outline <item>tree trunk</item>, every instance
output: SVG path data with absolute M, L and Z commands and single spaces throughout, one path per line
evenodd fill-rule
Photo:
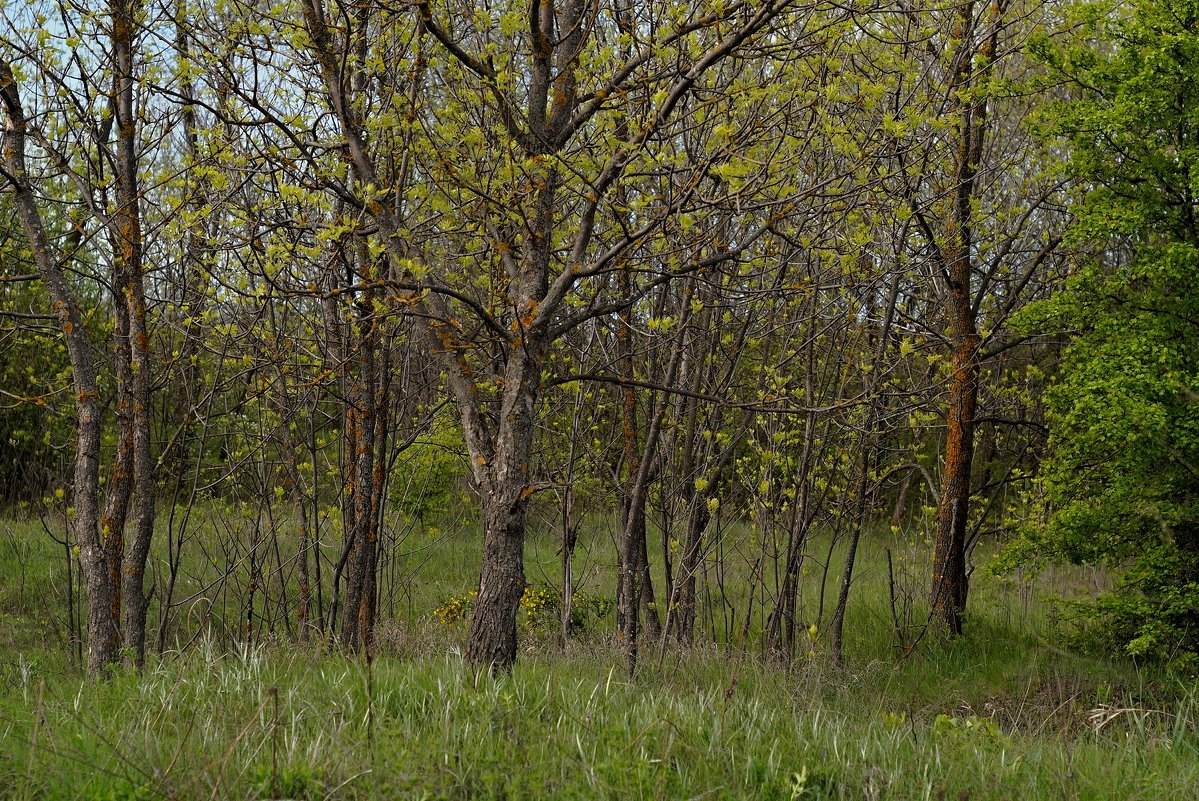
M 788 534 L 786 561 L 778 599 L 767 625 L 767 649 L 769 654 L 788 663 L 793 656 L 800 573 L 810 520 L 809 511 L 810 488 L 809 475 L 811 467 L 815 424 L 814 413 L 810 412 L 805 416 L 804 431 L 804 443 L 796 481 L 798 496 L 793 506 Z M 811 403 L 811 387 L 810 374 L 813 369 L 809 358 L 808 370 L 809 374 L 807 401 Z
M 855 519 L 847 550 L 839 588 L 837 601 L 829 627 L 831 631 L 831 647 L 836 664 L 841 664 L 843 660 L 843 645 L 844 623 L 859 543 L 863 532 L 866 512 L 866 489 L 869 472 L 869 464 L 871 449 L 869 441 L 872 433 L 873 415 L 870 415 L 867 426 L 867 434 L 862 439 L 860 445 L 862 449 L 855 501 Z
M 352 543 L 348 560 L 342 631 L 342 642 L 352 650 L 363 650 L 369 647 L 373 618 L 373 576 L 376 562 L 377 540 L 374 512 L 374 473 L 376 408 L 372 381 L 374 370 L 374 338 L 368 334 L 359 344 L 362 352 L 351 403 L 355 404 L 355 435 L 352 453 L 347 456 L 354 461 L 352 485 L 347 488 L 348 501 L 353 506 Z
M 299 538 L 297 549 L 297 569 L 298 597 L 295 617 L 299 642 L 304 643 L 309 640 L 311 609 L 311 591 L 309 573 L 310 528 L 307 507 L 299 470 L 296 439 L 291 427 L 294 423 L 293 415 L 286 413 L 281 415 L 280 428 L 283 476 L 286 493 L 294 505 L 298 520 Z
M 526 523 L 527 499 L 521 499 L 522 489 L 513 486 L 484 499 L 483 508 L 484 542 L 481 576 L 468 636 L 466 656 L 470 662 L 504 670 L 514 663 L 517 657 L 516 618 L 525 587 L 525 576 L 523 568 L 523 552 Z
M 47 286 L 55 305 L 71 365 L 76 414 L 76 443 L 72 483 L 73 525 L 87 597 L 87 667 L 89 674 L 96 675 L 118 660 L 119 652 L 119 630 L 112 613 L 113 592 L 99 530 L 99 471 L 101 447 L 101 408 L 93 354 L 77 301 L 46 233 L 25 165 L 26 121 L 15 78 L 8 62 L 0 58 L 0 98 L 7 118 L 0 150 L 9 177 L 20 222 L 34 258 L 38 273 Z
M 973 320 L 971 316 L 967 335 L 956 343 L 950 387 L 944 472 L 936 520 L 933 584 L 930 605 L 931 614 L 950 634 L 961 634 L 961 613 L 965 610 L 968 592 L 964 548 L 968 521 L 977 392 L 977 373 L 976 352 L 978 337 L 973 331 Z
M 129 389 L 125 399 L 132 405 L 123 423 L 133 429 L 128 441 L 131 449 L 134 531 L 120 562 L 121 584 L 113 583 L 114 594 L 121 586 L 124 605 L 122 620 L 124 646 L 132 663 L 140 666 L 144 662 L 146 618 L 149 600 L 144 591 L 144 573 L 153 534 L 155 510 L 155 483 L 151 436 L 151 371 L 143 269 L 143 256 L 138 169 L 138 136 L 135 103 L 134 37 L 140 3 L 136 0 L 113 0 L 110 6 L 115 97 L 113 105 L 116 140 L 114 148 L 116 207 L 110 212 L 109 237 L 114 256 L 114 285 L 121 287 L 121 296 L 114 303 L 124 305 L 128 331 Z
M 506 389 L 501 406 L 495 448 L 489 461 L 482 453 L 475 455 L 476 476 L 482 490 L 483 556 L 479 587 L 469 628 L 466 651 L 467 661 L 496 670 L 509 669 L 517 657 L 516 618 L 526 585 L 523 563 L 529 489 L 529 457 L 532 444 L 534 416 L 541 366 L 537 339 L 531 336 L 522 347 L 514 348 L 509 355 L 504 376 Z M 461 406 L 465 427 L 474 422 L 470 407 Z M 480 430 L 467 435 L 468 439 L 481 444 Z
M 121 626 L 123 586 L 122 567 L 130 501 L 133 488 L 134 456 L 134 430 L 132 416 L 131 370 L 128 327 L 128 311 L 124 296 L 127 289 L 126 277 L 120 272 L 113 275 L 113 367 L 114 371 L 117 443 L 103 498 L 103 505 L 99 522 L 103 553 L 110 591 L 108 604 L 114 627 L 119 631 Z
M 616 637 L 630 662 L 634 663 L 639 619 L 639 580 L 642 576 L 638 540 L 644 548 L 646 533 L 645 493 L 638 491 L 642 463 L 637 422 L 637 394 L 630 382 L 621 387 L 622 464 L 625 478 L 621 489 L 621 534 L 617 548 Z M 631 311 L 625 308 L 616 321 L 616 337 L 619 354 L 618 362 L 621 380 L 628 382 L 633 381 L 633 357 L 631 339 Z M 627 267 L 618 273 L 618 289 L 623 299 L 632 294 Z
M 144 282 L 141 265 L 140 244 L 136 247 L 129 246 L 123 258 L 128 260 L 129 283 L 126 293 L 129 308 L 131 371 L 133 477 L 133 532 L 122 561 L 124 607 L 123 622 L 124 646 L 132 663 L 141 667 L 145 656 L 146 626 L 149 598 L 144 588 L 144 575 L 153 536 L 156 510 L 155 464 L 152 451 L 151 408 L 152 379 L 150 361 L 150 346 L 146 312 Z M 136 205 L 137 199 L 135 191 L 125 202 Z M 137 232 L 141 226 L 135 222 L 130 224 L 130 231 Z
M 962 93 L 988 79 L 995 59 L 1003 6 L 993 3 L 988 12 L 992 17 L 989 32 L 980 44 L 974 41 L 974 3 L 963 3 L 958 10 L 957 46 L 953 58 L 954 70 L 950 88 L 952 107 L 958 118 L 955 182 L 945 238 L 939 251 L 947 285 L 945 300 L 952 354 L 943 480 L 937 511 L 933 577 L 929 615 L 950 634 L 960 634 L 968 590 L 964 553 L 969 511 L 977 397 L 978 352 L 980 345 L 971 281 L 974 249 L 972 231 L 975 181 L 982 157 L 987 115 L 986 96 L 966 102 Z
M 696 594 L 697 576 L 702 556 L 703 538 L 711 517 L 707 501 L 708 494 L 696 492 L 689 513 L 684 548 L 676 582 L 674 596 L 671 601 L 671 633 L 679 644 L 690 645 L 693 641 L 696 612 Z
M 898 529 L 905 519 L 907 499 L 909 494 L 913 478 L 916 472 L 916 468 L 911 468 L 906 471 L 899 487 L 890 523 L 892 529 Z

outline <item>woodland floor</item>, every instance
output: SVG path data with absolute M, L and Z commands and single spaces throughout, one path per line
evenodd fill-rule
M 263 608 L 254 645 L 236 644 L 236 604 L 210 593 L 181 612 L 168 647 L 140 673 L 118 672 L 106 681 L 85 680 L 71 657 L 63 555 L 36 522 L 0 522 L 0 799 L 733 799 L 1190 799 L 1199 787 L 1199 694 L 1194 683 L 1066 651 L 1053 599 L 1104 579 L 1094 571 L 1058 569 L 1024 583 L 975 571 L 966 636 L 947 643 L 926 639 L 902 656 L 889 599 L 885 551 L 892 548 L 902 632 L 907 598 L 918 598 L 921 549 L 880 534 L 865 545 L 849 610 L 844 666 L 834 666 L 819 628 L 789 668 L 764 660 L 756 644 L 761 622 L 750 613 L 704 616 L 704 645 L 685 651 L 646 644 L 636 676 L 630 678 L 610 643 L 610 613 L 566 649 L 543 619 L 524 613 L 521 659 L 511 675 L 476 674 L 459 658 L 463 622 L 442 623 L 450 599 L 466 597 L 477 575 L 477 542 L 468 528 L 412 530 L 385 583 L 378 655 L 370 664 L 315 645 L 297 646 Z M 577 561 L 584 594 L 598 600 L 609 594 L 608 535 L 601 527 L 584 540 Z M 550 536 L 531 538 L 529 581 L 551 591 L 558 558 Z M 198 563 L 176 592 L 185 599 L 212 581 Z M 729 589 L 720 608 L 748 609 L 746 592 Z M 726 573 L 725 587 L 744 586 L 747 572 Z M 802 608 L 816 609 L 816 591 L 810 590 Z

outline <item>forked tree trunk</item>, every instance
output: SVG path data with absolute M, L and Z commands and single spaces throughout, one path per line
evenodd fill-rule
M 439 25 L 428 2 L 414 5 L 420 28 L 501 100 L 511 145 L 525 157 L 514 204 L 485 226 L 503 270 L 493 296 L 502 299 L 502 313 L 493 313 L 458 292 L 437 268 L 412 272 L 403 266 L 424 261 L 424 254 L 410 245 L 403 216 L 392 203 L 372 198 L 361 205 L 377 226 L 376 239 L 386 252 L 400 291 L 422 312 L 416 316 L 458 408 L 476 487 L 482 497 L 484 549 L 480 583 L 465 650 L 469 661 L 503 669 L 516 659 L 515 618 L 524 589 L 523 552 L 528 498 L 532 491 L 529 459 L 534 435 L 534 412 L 549 347 L 564 334 L 604 312 L 600 310 L 569 312 L 568 296 L 577 282 L 586 279 L 598 214 L 640 147 L 656 134 L 706 73 L 787 9 L 784 3 L 771 3 L 740 18 L 729 15 L 733 30 L 679 71 L 648 127 L 640 127 L 608 158 L 593 181 L 583 212 L 569 223 L 571 237 L 561 213 L 573 205 L 557 203 L 560 164 L 555 155 L 606 106 L 600 98 L 582 93 L 577 68 L 598 17 L 596 7 L 582 0 L 535 4 L 530 9 L 525 81 L 510 98 L 504 97 L 489 59 L 479 60 L 456 42 L 453 33 Z M 322 0 L 308 0 L 300 5 L 311 52 L 319 66 L 330 111 L 336 116 L 355 184 L 377 188 L 394 186 L 394 176 L 380 173 L 356 96 L 366 59 L 347 57 L 355 40 L 368 32 L 364 14 L 329 16 Z M 631 232 L 610 258 L 617 261 L 655 228 L 651 226 Z M 461 321 L 462 303 L 483 326 L 471 335 Z M 729 258 L 733 251 L 726 247 L 713 263 Z
M 696 615 L 697 577 L 702 558 L 704 538 L 711 516 L 707 501 L 711 494 L 695 492 L 689 512 L 683 552 L 676 581 L 674 595 L 671 601 L 669 631 L 680 645 L 690 645 L 693 640 Z
M 479 587 L 467 637 L 466 656 L 471 663 L 501 670 L 510 668 L 517 656 L 516 619 L 526 584 L 523 563 L 528 504 L 531 493 L 529 486 L 529 459 L 532 443 L 535 408 L 540 381 L 541 349 L 536 332 L 529 331 L 523 347 L 514 348 L 508 359 L 504 376 L 505 393 L 502 400 L 494 448 L 489 459 L 482 451 L 475 455 L 476 479 L 482 493 L 483 555 Z M 468 439 L 481 451 L 485 443 L 482 418 L 474 416 L 468 407 L 462 416 Z

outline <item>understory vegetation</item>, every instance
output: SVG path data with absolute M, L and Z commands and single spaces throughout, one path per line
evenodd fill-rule
M 742 619 L 727 628 L 712 611 L 700 614 L 717 625 L 701 646 L 648 646 L 633 678 L 612 642 L 612 612 L 603 606 L 564 649 L 552 613 L 548 624 L 535 598 L 526 601 L 518 663 L 510 673 L 491 674 L 461 660 L 466 621 L 444 613 L 453 599 L 468 595 L 478 568 L 467 528 L 434 529 L 432 545 L 413 549 L 412 593 L 380 620 L 377 651 L 369 661 L 322 645 L 299 646 L 281 630 L 250 639 L 212 618 L 193 640 L 203 615 L 192 613 L 174 630 L 179 637 L 140 672 L 117 667 L 105 681 L 84 680 L 71 662 L 63 600 L 65 563 L 35 523 L 0 525 L 0 743 L 0 799 L 337 799 L 666 798 L 861 799 L 1184 798 L 1199 780 L 1199 699 L 1191 678 L 1070 653 L 1062 646 L 1067 627 L 1054 600 L 1088 594 L 1111 580 L 1096 569 L 1061 567 L 1020 581 L 977 570 L 967 634 L 952 640 L 926 639 L 906 650 L 894 627 L 888 585 L 916 587 L 914 570 L 874 556 L 863 560 L 849 613 L 844 664 L 835 664 L 819 624 L 818 593 L 807 593 L 800 606 L 811 625 L 802 657 L 788 665 L 764 655 L 758 622 L 741 642 Z M 598 546 L 611 534 L 598 521 L 585 532 L 580 549 L 595 552 L 580 593 L 608 599 L 614 587 L 613 565 Z M 555 541 L 541 532 L 530 541 L 530 574 L 554 597 Z M 871 532 L 870 554 L 899 548 L 894 532 Z M 746 598 L 732 598 L 726 605 L 743 609 Z M 730 532 L 730 546 L 749 531 Z
M 791 672 L 712 652 L 667 655 L 631 680 L 602 653 L 527 652 L 510 675 L 475 672 L 457 656 L 379 657 L 370 664 L 281 648 L 217 655 L 205 646 L 131 676 L 83 688 L 36 663 L 20 662 L 6 674 L 2 718 L 5 747 L 0 763 L 5 799 L 297 798 L 308 799 L 694 798 L 855 799 L 1186 798 L 1198 781 L 1195 695 L 1175 688 L 1087 682 L 1050 652 L 1015 663 L 1000 651 L 962 643 L 930 650 L 902 665 L 864 664 L 844 673 L 813 664 Z

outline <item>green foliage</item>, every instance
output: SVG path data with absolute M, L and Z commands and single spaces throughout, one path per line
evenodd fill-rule
M 1092 602 L 1071 604 L 1081 624 L 1074 638 L 1075 644 L 1112 652 L 1122 650 L 1132 656 L 1167 663 L 1179 674 L 1194 675 L 1199 669 L 1199 659 L 1195 651 L 1196 634 L 1193 629 L 1199 610 L 1199 585 L 1193 579 L 1196 570 L 1193 558 L 1168 545 L 1157 544 L 1146 548 L 1123 577 L 1117 591 L 1105 594 Z
M 312 765 L 294 764 L 279 766 L 267 764 L 257 767 L 252 773 L 251 782 L 258 797 L 274 799 L 289 799 L 293 801 L 306 801 L 310 799 L 320 799 L 324 797 L 324 788 L 318 777 L 319 770 Z
M 998 725 L 993 720 L 975 715 L 957 716 L 942 714 L 937 716 L 933 723 L 933 731 L 936 736 L 951 739 L 977 740 L 986 742 L 1003 743 L 1006 739 Z
M 525 587 L 519 606 L 519 624 L 522 630 L 534 636 L 543 635 L 556 630 L 561 618 L 561 597 L 557 589 L 542 585 L 532 584 Z M 593 630 L 612 610 L 614 601 L 577 592 L 572 596 L 571 611 L 572 630 L 579 635 Z M 476 590 L 464 594 L 452 596 L 442 605 L 434 610 L 433 614 L 443 626 L 451 626 L 469 619 L 477 594 Z
M 1199 650 L 1199 291 L 1199 238 L 1193 194 L 1199 187 L 1199 4 L 1169 0 L 1146 0 L 1106 16 L 1094 13 L 1073 40 L 1057 47 L 1041 41 L 1037 52 L 1073 84 L 1081 97 L 1055 105 L 1045 116 L 1045 134 L 1063 138 L 1071 147 L 1071 169 L 1083 187 L 1074 234 L 1077 241 L 1092 244 L 1100 254 L 1077 273 L 1063 294 L 1028 311 L 1023 321 L 1025 328 L 1073 331 L 1056 386 L 1046 395 L 1052 436 L 1042 482 L 1053 511 L 1046 523 L 1027 530 L 1015 558 L 1063 557 L 1078 562 L 1129 564 L 1116 589 L 1093 604 L 1082 606 L 1085 636 L 1095 644 L 1191 670 Z
M 124 779 L 114 779 L 98 778 L 95 786 L 86 791 L 84 797 L 88 801 L 149 801 L 159 796 L 152 787 L 142 784 L 134 783 Z
M 37 497 L 55 477 L 66 472 L 66 461 L 61 452 L 62 443 L 68 441 L 73 431 L 73 420 L 70 415 L 71 393 L 62 391 L 70 387 L 70 371 L 65 346 L 52 318 L 43 324 L 30 324 L 22 318 L 0 315 L 0 508 L 18 499 L 27 501 Z M 16 234 L 17 226 L 4 207 L 0 204 L 0 252 L 5 260 L 0 266 L 0 308 L 21 315 L 50 315 L 52 308 L 48 293 L 39 281 L 4 281 L 8 274 L 32 273 L 34 268 L 23 239 Z
M 443 409 L 434 419 L 428 432 L 421 436 L 402 454 L 396 479 L 392 485 L 392 501 L 404 514 L 422 521 L 447 512 L 463 496 L 463 485 L 467 470 L 464 459 L 465 448 L 460 428 L 451 410 Z

